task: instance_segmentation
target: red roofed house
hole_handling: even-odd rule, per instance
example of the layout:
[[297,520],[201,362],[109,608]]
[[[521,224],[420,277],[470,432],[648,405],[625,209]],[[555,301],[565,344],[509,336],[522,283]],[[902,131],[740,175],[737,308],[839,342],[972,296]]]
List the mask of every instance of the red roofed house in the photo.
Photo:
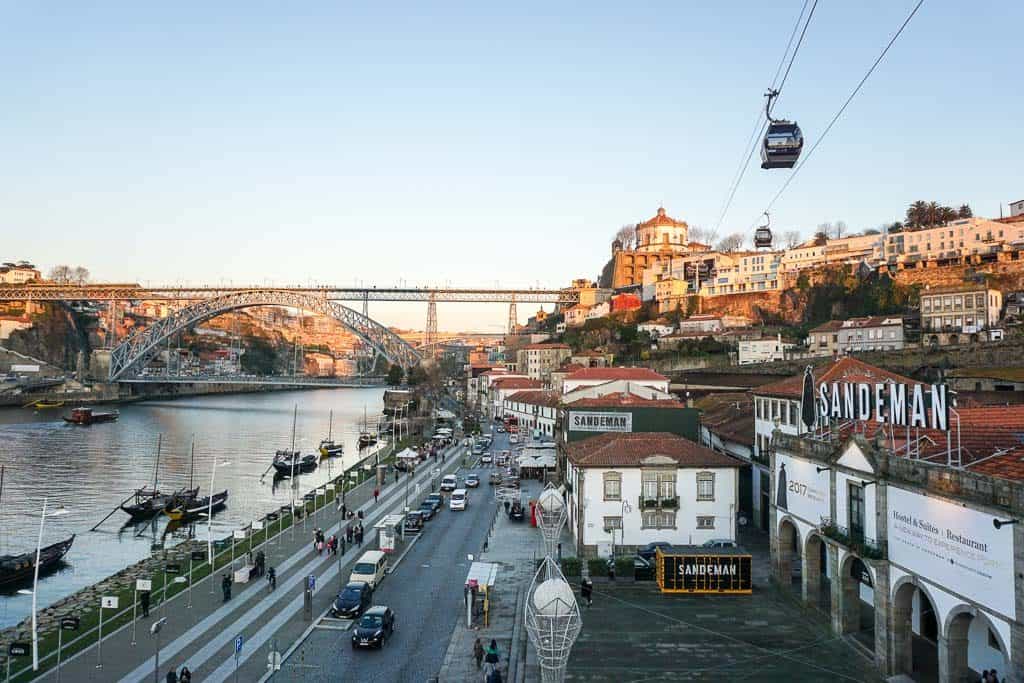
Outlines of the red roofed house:
[[636,385],[647,386],[663,392],[669,392],[669,379],[647,368],[627,367],[617,367],[607,368],[593,367],[582,369],[567,376],[563,382],[563,393],[568,393],[580,387],[595,386],[618,380],[626,380]]
[[741,462],[725,454],[717,453],[690,440],[669,433],[648,432],[644,433],[607,433],[563,445],[570,530],[576,540],[576,550],[579,557],[611,556],[615,553],[630,553],[652,541],[667,541],[676,545],[698,545],[712,539],[736,539],[737,474]]
[[506,397],[503,404],[502,415],[515,417],[522,433],[525,437],[532,432],[539,433],[540,438],[549,437],[548,441],[554,438],[561,395],[552,390],[525,390],[513,393]]
[[641,299],[638,295],[629,293],[615,294],[611,298],[611,313],[621,313],[640,309],[642,305]]
[[519,391],[534,389],[542,389],[543,385],[540,381],[521,376],[496,377],[489,383],[487,405],[485,414],[490,419],[501,415],[504,401],[508,396]]

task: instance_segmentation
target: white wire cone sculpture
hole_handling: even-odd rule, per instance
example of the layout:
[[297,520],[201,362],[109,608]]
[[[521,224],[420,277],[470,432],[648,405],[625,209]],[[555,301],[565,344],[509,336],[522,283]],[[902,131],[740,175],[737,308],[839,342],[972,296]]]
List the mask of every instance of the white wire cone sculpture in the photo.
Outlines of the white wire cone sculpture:
[[567,521],[567,509],[561,494],[550,482],[539,496],[535,510],[537,524],[541,531],[545,546],[545,554],[550,557],[555,555],[561,532]]
[[580,632],[582,625],[580,610],[572,589],[564,577],[556,561],[547,555],[542,562],[528,591],[525,609],[525,627],[538,656],[542,681],[546,683],[561,683],[565,677],[565,669],[573,646]]

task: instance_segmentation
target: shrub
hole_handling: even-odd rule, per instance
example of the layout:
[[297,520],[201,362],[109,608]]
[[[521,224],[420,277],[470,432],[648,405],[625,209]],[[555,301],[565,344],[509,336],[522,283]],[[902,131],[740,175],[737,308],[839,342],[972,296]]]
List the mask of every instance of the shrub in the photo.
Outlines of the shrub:
[[575,577],[580,576],[581,570],[581,563],[579,558],[571,557],[562,559],[561,568],[564,575],[568,577]]

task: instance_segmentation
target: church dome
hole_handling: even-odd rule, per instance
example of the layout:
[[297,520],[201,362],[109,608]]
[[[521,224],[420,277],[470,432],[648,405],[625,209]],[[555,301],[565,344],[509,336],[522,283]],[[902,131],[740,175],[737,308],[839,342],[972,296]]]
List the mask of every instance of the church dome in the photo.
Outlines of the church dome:
[[666,211],[663,207],[659,207],[655,216],[637,226],[638,229],[654,227],[689,227],[685,221],[679,221],[667,215]]

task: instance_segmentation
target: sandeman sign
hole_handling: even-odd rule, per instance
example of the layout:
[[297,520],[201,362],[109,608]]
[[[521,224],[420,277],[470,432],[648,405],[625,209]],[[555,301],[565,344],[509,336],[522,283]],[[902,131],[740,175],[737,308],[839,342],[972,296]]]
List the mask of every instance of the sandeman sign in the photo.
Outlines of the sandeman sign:
[[751,574],[752,560],[751,555],[699,554],[664,554],[659,551],[656,557],[656,578],[661,591],[667,593],[734,593],[748,594],[752,592],[752,578]]

